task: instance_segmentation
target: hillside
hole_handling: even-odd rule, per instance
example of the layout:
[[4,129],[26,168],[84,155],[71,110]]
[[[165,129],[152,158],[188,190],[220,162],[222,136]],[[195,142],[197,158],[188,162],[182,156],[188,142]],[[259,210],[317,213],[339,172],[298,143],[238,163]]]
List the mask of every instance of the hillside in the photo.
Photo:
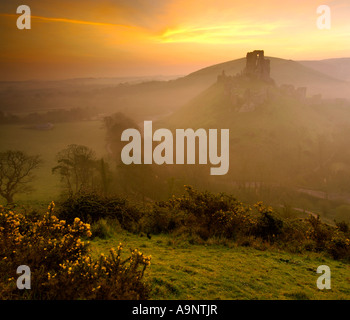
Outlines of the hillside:
[[[107,254],[111,247],[116,247],[120,242],[127,245],[126,250],[138,248],[145,254],[152,256],[150,270],[146,270],[146,278],[152,288],[151,300],[167,299],[180,300],[200,300],[204,299],[215,300],[244,300],[248,299],[269,300],[320,300],[349,299],[350,287],[347,264],[322,257],[312,253],[306,255],[298,254],[291,254],[279,251],[237,247],[232,243],[220,244],[192,245],[179,237],[168,235],[155,235],[150,239],[127,233],[119,232],[116,237],[104,240],[98,239],[92,241],[92,251],[97,258],[102,253]],[[318,290],[316,284],[317,276],[316,269],[322,262],[337,272],[332,273],[332,290]]]
[[[272,85],[242,76],[234,77],[227,76],[225,80],[219,80],[177,111],[157,123],[158,127],[173,128],[205,128],[230,129],[230,172],[221,178],[221,187],[236,188],[243,192],[258,195],[278,205],[286,201],[292,203],[299,196],[291,196],[291,190],[306,189],[324,191],[324,199],[340,198],[349,198],[348,187],[350,155],[347,146],[350,136],[350,105],[347,101],[326,99],[305,96],[305,91],[294,86]],[[298,63],[275,60],[285,66],[296,65],[295,80],[308,69]],[[307,72],[309,79],[318,76],[319,82],[336,81],[327,76],[321,76],[316,72]],[[203,76],[207,76],[222,68],[218,65],[189,76],[198,76],[203,72]],[[340,200],[324,212],[328,214],[343,202]],[[312,209],[322,210],[319,203],[315,206],[311,205]],[[231,71],[237,66],[237,62],[225,66],[232,66]],[[270,73],[274,75],[273,66]],[[288,188],[288,193],[283,189]]]
[[[271,76],[278,85],[285,84],[292,84],[296,86],[307,86],[309,95],[321,93],[326,97],[339,98],[350,98],[349,92],[349,84],[345,81],[332,76],[313,67],[312,64],[308,66],[296,61],[271,57],[267,57],[271,63]],[[208,86],[214,83],[217,77],[224,70],[227,75],[235,75],[241,73],[245,66],[245,58],[234,60],[214,65],[192,73],[184,78],[175,80],[179,82],[198,83],[204,83]]]
[[310,60],[300,61],[298,62],[307,67],[328,75],[334,78],[346,81],[350,81],[350,58],[339,58],[335,59],[327,59],[315,61]]

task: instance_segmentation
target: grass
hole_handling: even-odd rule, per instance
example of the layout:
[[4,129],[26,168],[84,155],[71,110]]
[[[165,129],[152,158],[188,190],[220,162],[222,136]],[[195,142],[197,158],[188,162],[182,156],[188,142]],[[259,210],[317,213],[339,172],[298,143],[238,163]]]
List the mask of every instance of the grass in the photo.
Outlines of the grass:
[[[146,278],[153,289],[151,299],[158,300],[166,299],[175,300],[179,299],[190,300],[213,300],[217,299],[226,300],[276,300],[303,300],[307,299],[316,300],[350,299],[350,266],[341,262],[330,259],[314,253],[300,254],[292,254],[271,249],[263,251],[248,247],[238,247],[231,243],[224,245],[197,245],[165,235],[153,235],[151,239],[122,231],[108,239],[103,240],[96,238],[91,242],[93,254],[108,253],[109,248],[118,246],[120,242],[124,245],[125,252],[137,248],[147,255],[152,256],[150,269],[146,273]],[[319,265],[328,265],[331,270],[332,290],[319,290],[316,285],[317,278],[321,276],[315,272]]]
[[35,205],[42,204],[46,207],[49,202],[58,198],[61,190],[59,176],[51,174],[51,170],[56,164],[55,157],[58,152],[66,147],[70,144],[80,144],[88,146],[96,152],[97,156],[103,157],[106,153],[105,148],[105,132],[101,121],[82,121],[80,122],[65,123],[55,124],[54,130],[45,131],[25,129],[19,125],[0,125],[0,151],[10,150],[20,150],[32,155],[39,154],[43,160],[42,166],[34,172],[36,178],[33,182],[34,192],[27,194],[18,195],[14,200],[20,200],[19,204],[26,204]]

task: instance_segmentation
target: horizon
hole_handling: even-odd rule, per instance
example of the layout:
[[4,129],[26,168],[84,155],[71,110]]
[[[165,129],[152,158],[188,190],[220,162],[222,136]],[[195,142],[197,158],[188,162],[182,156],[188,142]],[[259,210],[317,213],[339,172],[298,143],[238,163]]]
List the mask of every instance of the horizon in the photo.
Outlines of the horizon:
[[267,0],[263,4],[255,5],[241,1],[218,1],[214,4],[208,0],[199,2],[194,0],[186,1],[178,0],[149,2],[142,0],[131,2],[123,0],[84,1],[76,1],[72,4],[65,1],[52,1],[48,4],[38,0],[29,0],[25,3],[31,8],[31,30],[20,30],[16,28],[16,22],[19,16],[15,11],[22,2],[5,0],[0,5],[0,33],[4,43],[1,52],[1,81],[58,80],[82,78],[145,77],[157,75],[186,75],[212,65],[242,58],[247,51],[263,48],[266,54],[284,59],[298,61],[343,58],[349,56],[350,45],[347,39],[348,34],[347,21],[350,14],[350,5],[344,0],[331,0],[322,2],[331,8],[332,25],[330,30],[319,30],[316,25],[318,4],[311,0],[296,4],[291,0],[282,4],[276,0]]
[[[136,81],[145,78],[146,81],[153,81],[151,80],[160,81],[169,81],[167,80],[159,80],[155,78],[173,78],[169,80],[175,80],[184,77],[188,76],[191,74],[213,66],[222,64],[241,59],[245,59],[245,57],[240,58],[233,59],[231,60],[218,62],[210,65],[204,66],[201,68],[197,69],[185,74],[155,74],[157,73],[147,75],[145,74],[140,74],[120,76],[116,75],[106,76],[97,76],[75,77],[67,78],[45,79],[36,79],[36,78],[20,80],[0,80],[0,83],[13,82],[56,82],[67,81],[90,80],[110,80],[117,79],[121,80],[128,79],[132,79]],[[265,58],[271,59],[280,59],[289,61],[302,62],[320,62],[329,60],[333,60],[350,59],[350,57],[328,58],[315,60],[311,59],[304,59],[296,60],[278,57],[265,56]]]

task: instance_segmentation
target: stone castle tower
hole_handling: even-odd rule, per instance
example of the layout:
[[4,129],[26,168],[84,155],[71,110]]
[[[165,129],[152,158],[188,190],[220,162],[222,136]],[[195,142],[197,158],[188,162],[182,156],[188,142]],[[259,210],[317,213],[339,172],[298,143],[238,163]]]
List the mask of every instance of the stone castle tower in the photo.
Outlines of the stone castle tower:
[[248,52],[246,56],[246,66],[244,72],[244,74],[250,77],[255,77],[262,80],[267,81],[271,81],[270,74],[270,60],[266,59],[265,59],[263,50],[256,50],[252,52]]

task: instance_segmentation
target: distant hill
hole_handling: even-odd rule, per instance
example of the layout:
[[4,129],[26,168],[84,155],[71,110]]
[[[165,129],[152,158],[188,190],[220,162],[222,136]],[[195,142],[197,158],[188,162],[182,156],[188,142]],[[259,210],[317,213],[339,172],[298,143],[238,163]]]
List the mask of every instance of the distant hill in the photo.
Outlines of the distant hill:
[[[265,57],[271,61],[271,76],[276,82],[276,84],[292,84],[296,86],[304,86],[308,87],[308,92],[312,95],[321,93],[326,97],[350,98],[350,85],[345,80],[339,79],[312,67],[309,67],[300,62],[271,57]],[[239,74],[245,68],[245,58],[243,58],[214,65],[200,70],[190,74],[182,79],[175,80],[175,81],[193,83],[204,84],[208,86],[216,81],[217,76],[224,70],[226,74],[231,75]]]
[[350,58],[337,58],[335,59],[329,59],[314,61],[300,61],[298,62],[307,67],[323,73],[335,78],[346,81],[350,81]]

